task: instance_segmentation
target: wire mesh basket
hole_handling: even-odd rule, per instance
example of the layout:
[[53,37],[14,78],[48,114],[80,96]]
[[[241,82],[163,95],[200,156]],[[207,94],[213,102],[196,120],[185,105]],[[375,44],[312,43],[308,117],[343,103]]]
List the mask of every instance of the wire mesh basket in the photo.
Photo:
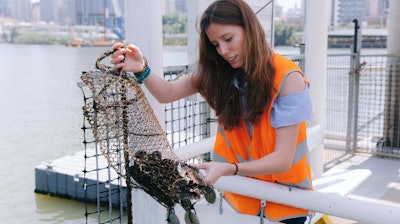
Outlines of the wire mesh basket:
[[[215,193],[211,186],[207,186],[204,176],[195,168],[180,160],[174,153],[163,130],[134,75],[121,71],[117,71],[108,66],[101,63],[103,59],[112,54],[112,49],[102,54],[96,61],[96,68],[83,74],[81,78],[90,90],[93,96],[93,101],[87,103],[83,108],[84,115],[92,129],[93,135],[101,152],[118,174],[124,177],[127,182],[127,186],[141,188],[169,210],[168,223],[175,223],[173,209],[176,203],[180,203],[188,213],[188,217],[195,217],[191,211],[193,207],[192,200],[199,200],[203,194],[209,202],[215,202]],[[120,158],[124,158],[122,162]]]

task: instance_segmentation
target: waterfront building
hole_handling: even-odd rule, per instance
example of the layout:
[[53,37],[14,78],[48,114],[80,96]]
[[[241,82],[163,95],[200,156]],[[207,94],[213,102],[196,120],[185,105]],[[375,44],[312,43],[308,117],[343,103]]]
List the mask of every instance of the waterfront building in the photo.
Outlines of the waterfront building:
[[7,4],[10,11],[10,16],[15,19],[25,22],[30,22],[32,18],[31,1],[29,0],[15,0],[11,1],[7,1],[9,2]]
[[175,2],[175,10],[183,12],[187,12],[187,0],[174,0]]
[[366,21],[369,26],[374,25],[378,25],[386,27],[388,14],[389,8],[389,0],[369,0],[366,5],[366,11],[367,9],[366,16]]
[[359,18],[359,22],[360,21],[364,18],[365,18],[365,12],[366,0],[348,0],[344,1],[340,0],[338,7],[339,5],[338,13],[339,11],[338,19],[339,25],[344,25],[351,24],[352,22],[355,18]]
[[345,26],[352,23],[352,21],[356,18],[360,21],[364,22],[365,26],[378,25],[385,26],[388,14],[389,4],[389,0],[330,0],[330,5],[329,3],[330,11],[329,20],[330,26],[334,27],[341,26]]
[[5,17],[10,17],[10,14],[8,4],[7,5],[8,0],[0,0],[0,16]]
[[41,0],[39,4],[40,10],[40,17],[41,21],[50,22],[60,23],[60,14],[63,14],[60,12],[61,6],[61,0]]
[[[54,22],[62,24],[75,25],[103,25],[103,21],[105,16],[105,1],[89,0],[41,0],[40,3],[41,13],[41,17],[42,21],[49,22]],[[122,17],[124,9],[123,8],[123,0],[110,0],[108,6],[108,14],[110,18],[115,19],[115,17]],[[114,6],[115,3],[122,9],[117,11]]]

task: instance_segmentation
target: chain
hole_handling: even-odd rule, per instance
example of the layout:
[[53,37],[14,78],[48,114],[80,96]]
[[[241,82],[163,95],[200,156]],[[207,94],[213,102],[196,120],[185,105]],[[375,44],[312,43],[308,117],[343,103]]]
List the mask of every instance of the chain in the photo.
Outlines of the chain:
[[367,62],[365,61],[363,62],[359,65],[353,70],[349,72],[349,75],[357,74],[360,73],[363,68],[363,66],[365,66]]

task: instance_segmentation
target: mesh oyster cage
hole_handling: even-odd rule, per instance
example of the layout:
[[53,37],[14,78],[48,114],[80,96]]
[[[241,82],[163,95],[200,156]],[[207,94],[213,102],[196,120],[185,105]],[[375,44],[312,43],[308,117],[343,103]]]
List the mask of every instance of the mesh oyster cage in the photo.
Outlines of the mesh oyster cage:
[[[208,194],[207,201],[213,193],[212,188],[207,186],[203,176],[194,168],[188,166],[185,162],[179,161],[178,157],[174,154],[168,140],[142,90],[134,77],[122,71],[116,71],[100,62],[114,51],[107,51],[96,60],[96,68],[83,74],[81,78],[92,94],[92,101],[86,102],[83,108],[84,114],[92,130],[97,147],[118,174],[126,179],[127,193],[128,220],[131,220],[131,198],[130,191],[132,186],[141,188],[161,204],[171,210],[176,203],[180,203],[188,211],[194,208],[189,199],[199,199],[201,194]],[[131,181],[131,173],[136,177]],[[159,176],[171,178],[153,178]]]
[[83,74],[81,78],[91,91],[93,96],[93,101],[86,104],[83,108],[84,114],[92,128],[93,134],[99,146],[100,150],[110,163],[121,176],[126,177],[126,170],[119,170],[117,161],[120,155],[118,148],[122,148],[124,152],[128,152],[125,162],[133,159],[135,151],[145,150],[148,151],[158,151],[162,153],[163,158],[178,160],[178,158],[173,152],[167,138],[158,121],[139,84],[131,78],[126,73],[113,70],[109,67],[101,64],[102,60],[113,52],[107,50],[96,62],[97,69],[92,70]]

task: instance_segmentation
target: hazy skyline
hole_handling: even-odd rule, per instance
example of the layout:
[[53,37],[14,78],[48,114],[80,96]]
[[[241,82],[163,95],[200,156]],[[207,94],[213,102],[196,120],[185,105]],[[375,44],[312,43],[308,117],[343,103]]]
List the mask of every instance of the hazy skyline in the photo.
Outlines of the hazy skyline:
[[[283,7],[283,11],[286,11],[291,8],[295,8],[295,4],[297,3],[297,7],[300,7],[300,0],[275,0],[275,4],[277,4]],[[39,0],[31,0],[32,3],[35,3],[41,1]]]
[[296,3],[298,8],[299,6],[300,8],[300,0],[275,0],[275,4],[279,5],[283,7],[283,11],[286,11],[291,8],[295,8]]

